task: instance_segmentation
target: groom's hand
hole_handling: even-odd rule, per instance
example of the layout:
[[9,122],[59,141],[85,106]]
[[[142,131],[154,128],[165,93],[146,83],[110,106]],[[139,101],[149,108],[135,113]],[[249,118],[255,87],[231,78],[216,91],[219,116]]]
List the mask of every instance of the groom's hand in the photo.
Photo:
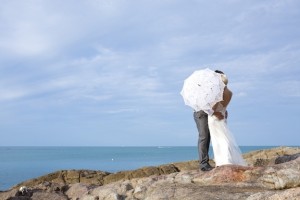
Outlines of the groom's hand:
[[214,112],[214,115],[220,120],[224,119],[224,117],[222,113],[220,112]]

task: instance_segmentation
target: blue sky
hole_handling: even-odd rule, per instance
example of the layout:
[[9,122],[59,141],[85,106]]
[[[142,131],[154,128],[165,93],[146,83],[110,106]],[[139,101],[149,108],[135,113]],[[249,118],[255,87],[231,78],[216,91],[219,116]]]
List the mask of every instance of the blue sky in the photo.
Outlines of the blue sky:
[[0,10],[0,146],[4,145],[105,146],[179,146],[197,144],[197,132],[192,115],[192,109],[185,105],[180,93],[184,80],[195,70],[204,68],[219,69],[225,72],[229,79],[229,86],[234,94],[232,101],[228,108],[229,115],[228,124],[240,145],[299,145],[300,137],[300,63],[300,1],[296,0],[277,1],[273,0],[257,0],[249,1],[239,0],[215,1],[193,0],[80,0],[76,1],[44,0],[2,0]]

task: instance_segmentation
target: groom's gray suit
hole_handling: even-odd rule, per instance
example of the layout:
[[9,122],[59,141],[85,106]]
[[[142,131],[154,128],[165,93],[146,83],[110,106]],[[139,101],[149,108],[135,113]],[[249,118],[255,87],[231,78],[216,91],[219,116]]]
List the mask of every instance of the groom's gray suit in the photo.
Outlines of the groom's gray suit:
[[209,158],[208,151],[209,153],[210,138],[210,134],[208,124],[208,115],[203,111],[197,111],[199,112],[194,112],[194,119],[196,123],[199,135],[198,138],[198,150],[200,167],[201,169],[206,166],[208,165]]

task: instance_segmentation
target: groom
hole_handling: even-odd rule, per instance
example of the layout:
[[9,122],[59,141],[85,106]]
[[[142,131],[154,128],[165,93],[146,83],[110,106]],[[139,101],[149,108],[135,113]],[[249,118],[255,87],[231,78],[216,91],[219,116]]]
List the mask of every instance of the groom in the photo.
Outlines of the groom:
[[[199,135],[198,138],[198,149],[199,159],[200,169],[203,171],[209,171],[213,169],[213,168],[209,163],[209,154],[208,156],[210,141],[210,134],[208,124],[208,114],[201,110],[197,112],[195,110],[194,115],[194,119],[196,123]],[[214,114],[219,120],[224,119],[224,116],[219,112],[214,112],[216,113],[211,113],[209,114]],[[222,71],[216,70],[214,71],[217,73],[224,74]]]

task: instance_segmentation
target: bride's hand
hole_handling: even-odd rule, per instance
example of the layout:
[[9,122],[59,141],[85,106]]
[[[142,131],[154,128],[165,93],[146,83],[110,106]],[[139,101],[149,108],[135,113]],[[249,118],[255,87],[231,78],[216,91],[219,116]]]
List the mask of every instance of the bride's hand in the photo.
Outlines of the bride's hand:
[[222,113],[220,112],[214,112],[214,114],[212,115],[214,115],[220,120],[224,119],[224,117]]

